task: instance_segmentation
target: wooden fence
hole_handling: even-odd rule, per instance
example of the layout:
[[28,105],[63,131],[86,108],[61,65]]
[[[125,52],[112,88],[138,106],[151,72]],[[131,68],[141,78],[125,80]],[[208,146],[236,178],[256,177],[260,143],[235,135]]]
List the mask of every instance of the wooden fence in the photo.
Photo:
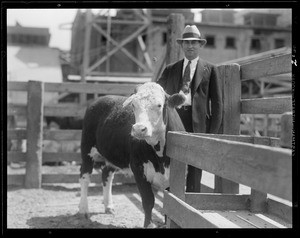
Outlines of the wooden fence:
[[[136,84],[124,83],[120,84],[110,83],[99,83],[95,84],[89,83],[45,83],[37,81],[31,81],[27,82],[8,82],[8,91],[27,91],[28,95],[27,103],[20,105],[10,103],[7,107],[7,115],[26,115],[27,119],[27,129],[8,129],[7,140],[18,140],[27,139],[27,152],[12,151],[8,151],[8,163],[13,162],[26,162],[26,170],[25,175],[21,174],[12,174],[8,175],[8,184],[24,184],[29,188],[40,188],[42,183],[78,183],[79,174],[42,174],[42,163],[47,162],[72,161],[80,162],[81,158],[80,153],[62,152],[42,152],[43,140],[53,140],[58,142],[67,141],[76,141],[81,139],[81,130],[43,130],[43,122],[44,116],[65,117],[83,117],[87,105],[82,105],[74,103],[65,103],[48,105],[44,105],[43,98],[44,92],[96,94],[130,95],[134,90]],[[133,179],[117,173],[114,180],[116,182],[133,182]],[[91,182],[101,182],[101,176],[92,175]]]
[[[277,138],[240,135],[240,120],[241,114],[281,114],[292,110],[292,97],[280,97],[253,99],[241,99],[241,81],[261,77],[291,72],[291,53],[276,57],[272,57],[259,61],[240,66],[236,64],[218,66],[220,71],[223,88],[224,113],[221,134],[204,134],[169,132],[167,140],[167,155],[171,157],[170,178],[170,191],[164,192],[164,209],[167,216],[169,227],[198,228],[236,228],[243,227],[250,228],[291,227],[292,219],[292,207],[277,198],[292,201],[292,149],[280,148],[282,146],[291,148],[292,113],[289,117],[289,127],[282,125],[282,137],[289,137],[289,142]],[[215,175],[215,184],[214,193],[185,193],[186,175],[186,168],[187,164],[200,168]],[[239,183],[251,188],[251,194],[239,194]],[[288,121],[283,117],[282,124]]]

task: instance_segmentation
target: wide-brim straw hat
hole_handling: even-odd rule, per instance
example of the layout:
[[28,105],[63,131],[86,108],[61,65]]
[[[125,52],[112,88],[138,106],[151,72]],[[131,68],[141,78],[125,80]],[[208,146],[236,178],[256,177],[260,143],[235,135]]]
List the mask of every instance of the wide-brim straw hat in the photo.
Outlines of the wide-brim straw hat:
[[206,43],[207,42],[206,39],[201,38],[201,34],[196,25],[191,25],[193,26],[187,25],[184,30],[181,38],[176,39],[177,43],[180,44],[185,40],[196,40],[200,41],[200,42],[203,47]]

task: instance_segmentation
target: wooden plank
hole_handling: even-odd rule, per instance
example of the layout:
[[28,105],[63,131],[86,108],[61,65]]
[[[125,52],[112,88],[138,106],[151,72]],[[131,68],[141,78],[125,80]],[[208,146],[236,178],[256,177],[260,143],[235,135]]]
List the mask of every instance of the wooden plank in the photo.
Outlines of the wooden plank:
[[185,202],[192,206],[193,207],[199,210],[246,210],[247,208],[247,200],[249,199],[249,195],[233,194],[226,194],[214,193],[208,194],[200,193],[186,193],[185,198]]
[[[44,130],[43,133],[43,139],[46,140],[65,141],[80,141],[81,139],[81,134],[82,130]],[[13,130],[9,129],[8,131],[7,129],[7,138],[8,140],[27,139],[27,130],[25,129],[17,129]]]
[[7,132],[7,140],[11,140],[26,139],[27,137],[27,130],[25,129],[8,129]]
[[260,191],[272,194],[291,201],[292,197],[292,151],[288,149],[276,148],[271,148],[267,146],[259,145],[250,145],[246,143],[236,142],[218,139],[183,134],[179,132],[168,132],[167,139],[167,155],[172,158],[202,169],[214,174],[245,185]]
[[44,152],[43,155],[43,163],[46,162],[54,162],[67,161],[71,162],[72,161],[81,162],[81,155],[80,153],[72,152]]
[[[219,133],[224,134],[236,135],[240,134],[240,107],[241,89],[240,70],[240,66],[237,64],[230,64],[226,65],[222,65],[218,66],[219,74],[221,82],[222,94],[223,98],[223,114],[221,127]],[[239,194],[239,185],[229,180],[216,176],[215,181],[215,192],[220,193],[228,193]]]
[[7,84],[7,90],[10,91],[27,91],[27,84],[28,84],[27,82],[17,81],[8,81]]
[[106,94],[122,95],[126,95],[131,94],[134,90],[136,86],[135,84],[121,83],[123,84],[107,83],[96,83],[98,84],[90,83],[45,83],[45,91],[50,92],[59,92],[80,93],[87,93],[94,94],[94,93],[107,95]]
[[186,164],[183,163],[179,161],[172,159],[171,158],[170,169],[170,176],[169,180],[170,186],[170,191],[179,198],[184,201],[185,199],[185,194],[186,176],[186,172],[187,168]]
[[281,147],[288,148],[292,148],[293,130],[293,117],[292,112],[287,112],[289,113],[284,113],[281,118],[281,126],[280,143]]
[[27,105],[23,104],[18,104],[8,103],[7,106],[7,114],[8,116],[13,115],[26,115],[27,113]]
[[[43,174],[43,183],[79,183],[79,174]],[[134,177],[132,177],[126,176],[120,173],[116,173],[114,177],[113,183],[121,183],[126,184],[126,183],[130,184],[135,183]],[[100,184],[102,183],[102,178],[101,173],[97,174],[92,174],[91,179],[91,183],[95,183]]]
[[261,145],[272,146],[279,146],[280,138],[262,136],[260,137],[256,136],[240,135],[232,135],[218,134],[214,134],[196,133],[192,133],[193,135],[197,135],[211,138],[215,138],[228,140],[233,141],[248,143]]
[[44,109],[44,115],[47,116],[66,117],[78,117],[83,118],[85,111],[87,107],[86,105],[72,104],[74,105],[67,104],[69,105],[60,104],[56,104],[58,105],[49,106],[45,106]]
[[288,96],[284,97],[278,97],[250,99],[242,99],[241,102],[241,113],[244,114],[281,114],[290,111],[292,111],[292,98],[291,96]]
[[11,162],[25,162],[26,160],[26,155],[27,157],[26,153],[23,152],[9,151],[7,153],[7,163],[9,164]]
[[182,33],[184,29],[185,20],[183,15],[179,14],[170,14],[167,19],[167,35],[166,56],[166,64],[174,63],[175,62],[182,58],[183,58],[183,53],[180,46],[176,41],[177,38],[180,38]]
[[255,61],[241,66],[241,79],[243,80],[250,79],[254,79],[268,76],[281,74],[288,73],[292,71],[292,67],[291,60],[292,58],[290,53],[282,55],[272,57],[258,61]]
[[187,204],[168,191],[164,191],[164,204],[163,209],[165,214],[172,220],[181,227],[184,228],[217,228],[217,226],[211,222],[207,221],[198,210]]
[[82,130],[44,130],[44,135],[43,133],[44,140],[48,140],[63,141],[79,141],[81,140],[81,136]]
[[[42,177],[42,183],[79,183],[79,174],[43,174]],[[24,174],[18,174],[14,175],[10,174],[11,175],[7,175],[7,185],[23,185],[25,176]],[[116,173],[114,177],[113,183],[134,184],[135,182],[134,177],[130,177],[122,174],[120,173]],[[102,183],[102,179],[101,174],[92,174],[91,178],[91,182],[99,184]]]
[[[102,83],[98,84],[90,83],[71,83],[67,82],[69,83],[45,83],[45,92],[49,92],[72,93],[89,93],[94,94],[94,93],[107,95],[105,94],[122,95],[129,95],[133,92],[135,88],[137,83],[124,83],[120,84],[110,83]],[[8,82],[8,90],[15,91],[23,91],[27,90],[27,83],[21,82]]]
[[256,190],[255,189],[251,189],[250,200],[250,211],[253,212],[265,212],[267,208],[267,202],[266,204],[267,198],[267,194]]
[[40,188],[42,179],[42,153],[43,131],[43,116],[44,94],[44,83],[37,81],[28,81],[28,89],[27,124],[27,153],[26,164],[25,187],[28,188]]
[[292,206],[287,205],[269,198],[267,200],[267,212],[270,214],[272,214],[284,220],[289,223],[292,223],[293,219],[292,212],[293,214],[293,210]]

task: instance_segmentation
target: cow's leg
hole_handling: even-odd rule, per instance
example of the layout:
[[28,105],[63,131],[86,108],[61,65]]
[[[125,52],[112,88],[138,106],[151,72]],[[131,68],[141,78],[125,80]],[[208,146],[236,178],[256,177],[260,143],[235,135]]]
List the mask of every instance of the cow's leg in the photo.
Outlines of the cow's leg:
[[88,192],[88,188],[90,181],[90,177],[92,173],[94,163],[93,158],[90,153],[91,149],[92,151],[92,146],[87,143],[83,143],[86,141],[82,141],[81,148],[81,152],[82,162],[80,170],[80,176],[79,180],[81,187],[81,196],[79,206],[79,212],[80,214],[84,214],[87,219],[88,217],[88,212],[89,214],[88,205],[88,198],[87,200]]
[[156,227],[154,223],[152,221],[152,210],[154,206],[155,199],[151,184],[147,181],[145,175],[144,177],[144,173],[143,166],[135,166],[131,164],[131,168],[134,175],[139,192],[141,196],[143,209],[145,214],[144,225],[145,228],[154,228]]
[[113,213],[114,211],[113,207],[112,192],[112,184],[114,176],[115,169],[109,166],[105,166],[102,170],[102,174],[103,192],[103,201],[105,208],[105,213]]

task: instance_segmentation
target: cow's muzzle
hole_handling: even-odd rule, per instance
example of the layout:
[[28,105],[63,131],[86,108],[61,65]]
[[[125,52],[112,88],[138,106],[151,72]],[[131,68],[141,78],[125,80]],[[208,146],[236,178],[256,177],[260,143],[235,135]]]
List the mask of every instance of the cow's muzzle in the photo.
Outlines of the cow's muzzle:
[[132,125],[131,135],[134,137],[138,139],[143,139],[147,138],[151,136],[149,129],[143,124],[139,123]]

